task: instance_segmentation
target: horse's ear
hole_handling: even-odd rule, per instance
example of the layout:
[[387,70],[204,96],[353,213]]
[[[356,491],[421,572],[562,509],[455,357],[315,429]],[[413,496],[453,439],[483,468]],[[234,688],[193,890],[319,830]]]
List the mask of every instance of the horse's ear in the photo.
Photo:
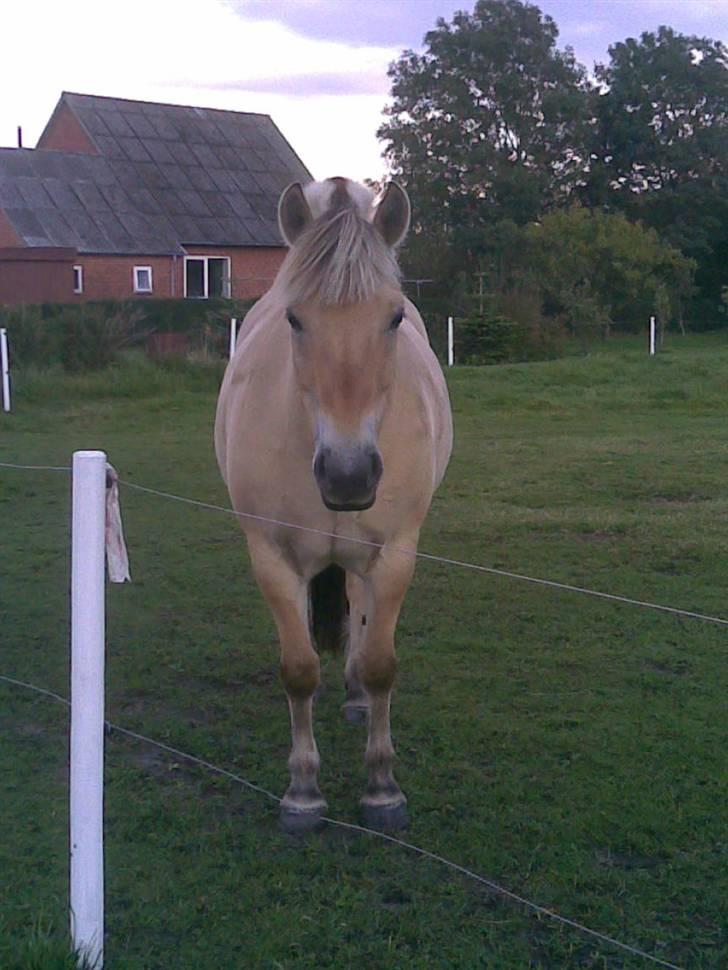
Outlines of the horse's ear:
[[285,189],[281,196],[278,207],[278,220],[281,234],[288,245],[293,245],[302,233],[314,219],[300,183],[295,181]]
[[390,182],[387,186],[377,208],[373,221],[374,226],[378,229],[388,246],[393,247],[400,243],[404,237],[409,227],[411,211],[410,203],[407,194],[403,188],[394,182]]

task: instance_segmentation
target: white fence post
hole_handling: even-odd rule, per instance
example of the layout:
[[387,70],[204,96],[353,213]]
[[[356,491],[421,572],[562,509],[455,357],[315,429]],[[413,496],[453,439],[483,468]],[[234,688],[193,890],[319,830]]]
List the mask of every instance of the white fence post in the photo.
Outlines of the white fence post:
[[656,331],[655,322],[655,316],[651,316],[650,319],[649,354],[654,356],[655,352],[655,329]]
[[0,363],[2,375],[2,396],[3,410],[8,413],[11,409],[8,351],[7,334],[6,328],[0,328]]
[[448,316],[447,345],[447,356],[448,366],[453,366],[454,362],[454,327],[453,316]]
[[231,360],[235,352],[237,331],[237,319],[233,317],[230,321],[229,355]]
[[71,933],[74,947],[94,970],[103,967],[104,919],[103,803],[105,596],[105,523],[106,455],[101,451],[78,451],[73,454],[72,504],[71,657],[70,824],[70,904]]

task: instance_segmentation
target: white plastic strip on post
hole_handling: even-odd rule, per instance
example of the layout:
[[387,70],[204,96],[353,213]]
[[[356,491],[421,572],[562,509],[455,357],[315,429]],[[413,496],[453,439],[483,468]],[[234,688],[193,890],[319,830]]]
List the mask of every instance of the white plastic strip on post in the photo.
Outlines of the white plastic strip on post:
[[655,317],[651,315],[650,320],[650,334],[649,351],[650,355],[655,355]]
[[8,350],[7,333],[6,328],[0,328],[0,363],[2,375],[2,396],[3,410],[8,413],[11,409]]
[[118,476],[113,466],[107,463],[105,514],[105,546],[106,562],[109,580],[113,583],[123,583],[131,581],[127,548],[124,537],[119,498]]
[[237,331],[237,319],[233,317],[230,321],[230,330],[229,353],[229,357],[231,360],[235,352]]
[[105,594],[105,520],[106,454],[101,451],[78,451],[73,454],[72,507],[71,649],[70,831],[70,890],[71,932],[74,948],[93,970],[103,967],[104,915],[103,806]]
[[449,315],[448,320],[447,354],[448,366],[453,366],[454,362],[454,326],[453,317]]

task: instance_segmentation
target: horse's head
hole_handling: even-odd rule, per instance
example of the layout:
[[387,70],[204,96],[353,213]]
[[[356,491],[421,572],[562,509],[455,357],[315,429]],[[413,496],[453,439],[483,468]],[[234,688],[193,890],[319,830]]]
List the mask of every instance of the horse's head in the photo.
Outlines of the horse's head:
[[411,209],[406,194],[396,183],[390,183],[375,206],[369,189],[344,179],[332,179],[305,187],[296,182],[283,192],[279,206],[280,230],[291,248],[278,279],[283,289],[295,371],[314,430],[313,472],[326,507],[339,511],[363,510],[373,505],[384,465],[376,442],[394,372],[398,329],[405,311],[394,250],[407,231]]

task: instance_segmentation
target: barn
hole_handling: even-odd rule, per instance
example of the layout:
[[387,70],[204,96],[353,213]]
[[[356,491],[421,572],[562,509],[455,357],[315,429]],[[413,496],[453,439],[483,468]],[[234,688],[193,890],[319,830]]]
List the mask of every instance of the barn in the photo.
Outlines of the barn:
[[311,180],[309,172],[269,115],[145,102],[64,92],[34,149],[0,148],[0,304],[164,297],[203,299],[213,297],[250,298],[264,293],[283,259],[285,248],[277,227],[276,208],[279,194],[289,182]]

